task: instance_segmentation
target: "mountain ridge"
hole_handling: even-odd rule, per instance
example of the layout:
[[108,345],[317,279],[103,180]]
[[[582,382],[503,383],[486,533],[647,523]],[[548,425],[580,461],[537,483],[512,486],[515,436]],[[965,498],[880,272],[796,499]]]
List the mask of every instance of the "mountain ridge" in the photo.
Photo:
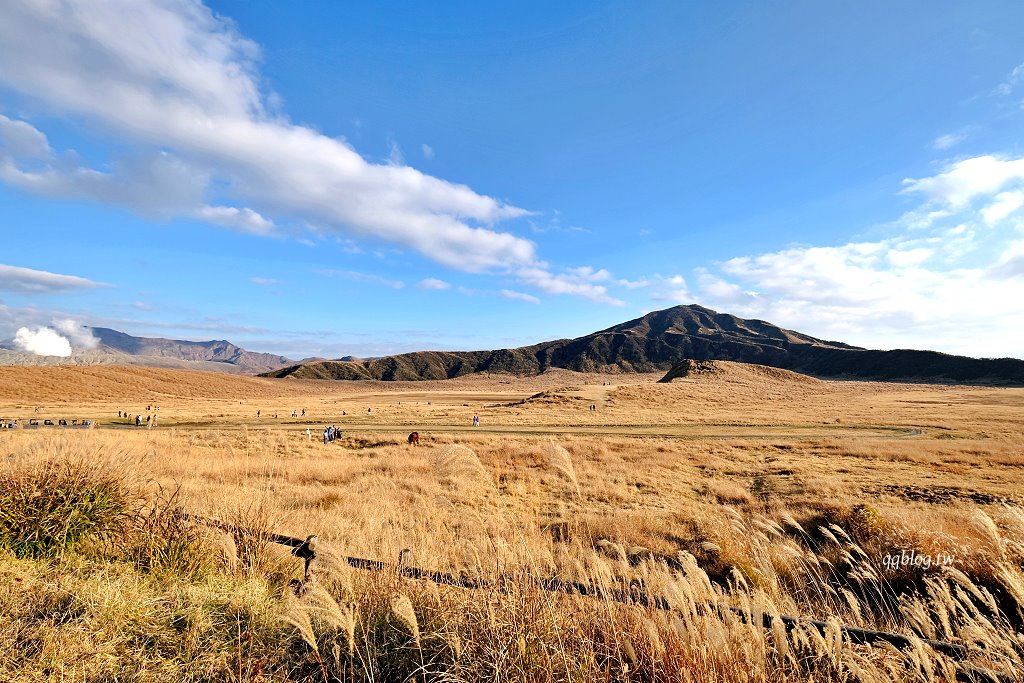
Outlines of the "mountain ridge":
[[234,366],[245,372],[250,372],[256,374],[294,363],[293,359],[273,354],[248,351],[226,340],[193,341],[169,339],[157,337],[138,337],[108,328],[98,327],[90,327],[93,336],[99,340],[99,345],[92,351],[102,353],[126,354],[135,356],[164,357],[187,361],[225,363]]
[[267,377],[348,380],[428,380],[445,379],[475,372],[503,372],[516,375],[536,375],[554,367],[583,372],[666,372],[683,360],[718,360],[760,364],[820,377],[887,380],[978,382],[1024,384],[1024,359],[978,359],[924,350],[871,350],[839,342],[819,339],[763,321],[741,318],[695,305],[683,305],[657,311],[575,339],[559,339],[516,348],[484,351],[421,351],[361,360],[338,360],[301,363],[264,373]]

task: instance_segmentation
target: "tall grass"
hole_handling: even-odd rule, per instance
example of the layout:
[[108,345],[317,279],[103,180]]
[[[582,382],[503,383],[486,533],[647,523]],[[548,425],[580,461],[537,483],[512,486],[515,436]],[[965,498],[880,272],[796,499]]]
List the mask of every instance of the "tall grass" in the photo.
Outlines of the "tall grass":
[[60,454],[53,454],[38,459],[13,461],[0,474],[0,547],[9,548],[17,557],[39,557],[62,554],[73,550],[83,542],[107,540],[128,526],[136,498],[133,492],[125,469],[109,460],[90,461],[80,456],[65,457]]
[[[908,652],[851,644],[839,630],[843,622],[968,645],[972,664],[1018,678],[1024,669],[1024,511],[1011,505],[965,515],[956,538],[930,537],[885,509],[833,501],[786,506],[784,486],[772,487],[765,498],[741,497],[732,509],[694,489],[691,507],[654,513],[680,480],[640,471],[638,459],[654,468],[662,442],[573,441],[568,448],[530,440],[493,442],[478,436],[418,449],[387,445],[355,452],[326,450],[303,439],[251,431],[190,436],[137,435],[136,469],[83,466],[81,456],[110,445],[95,434],[77,450],[22,434],[9,471],[46,493],[22,498],[47,500],[108,483],[126,501],[69,543],[53,541],[38,552],[20,552],[7,543],[8,561],[0,562],[0,679],[28,681],[63,671],[64,680],[435,681],[523,680],[534,681],[944,681],[955,677],[955,662],[920,643]],[[483,578],[487,586],[479,591],[406,579],[394,572],[355,572],[339,556],[349,554],[392,560],[409,547],[416,565]],[[318,581],[299,597],[287,589],[289,579],[301,576],[301,563],[263,536],[267,531],[320,535]],[[881,564],[882,553],[900,544],[958,550],[955,567],[890,571]],[[594,585],[604,597],[640,591],[664,597],[670,609],[541,591],[535,579],[552,577]],[[574,520],[573,533],[556,539],[544,531],[544,510],[563,504]],[[822,619],[830,624],[823,634],[811,626],[761,628],[762,613]],[[182,512],[199,512],[236,525],[230,536],[192,523]],[[137,482],[137,469],[156,480]],[[57,475],[69,466],[78,479]]]

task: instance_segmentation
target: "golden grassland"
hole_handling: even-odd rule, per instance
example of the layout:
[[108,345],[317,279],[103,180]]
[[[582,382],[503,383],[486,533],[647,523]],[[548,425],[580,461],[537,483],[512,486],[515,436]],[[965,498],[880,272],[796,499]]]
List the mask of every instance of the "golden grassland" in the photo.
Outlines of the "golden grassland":
[[[0,432],[6,468],[0,488],[8,533],[0,573],[0,678],[7,680],[231,680],[822,681],[954,680],[957,669],[951,660],[921,644],[905,652],[843,640],[840,622],[969,645],[971,665],[1024,681],[1024,486],[1024,389],[822,381],[770,369],[722,363],[723,373],[657,385],[655,376],[554,373],[531,379],[479,376],[425,383],[311,382],[134,368],[0,368],[0,415],[27,419],[96,419],[95,430],[23,429]],[[286,551],[247,532],[222,533],[185,520],[180,511],[299,537],[318,534],[325,560],[317,585],[299,598],[287,586],[302,568]],[[470,590],[348,568],[339,558],[348,555],[395,562],[404,548],[415,566],[494,581],[489,589]],[[610,587],[636,586],[667,599],[669,610],[539,591],[526,574]],[[829,620],[825,634],[810,627],[762,629],[720,606]],[[51,539],[17,514],[53,502],[63,535],[31,546],[20,538]],[[128,428],[116,413],[148,414],[160,414],[156,430]],[[327,446],[320,439],[323,424],[337,424],[345,435]],[[894,564],[911,553],[936,565]],[[89,491],[69,503],[52,491]],[[420,448],[404,442],[413,428],[423,436]],[[69,517],[86,531],[67,533]]]

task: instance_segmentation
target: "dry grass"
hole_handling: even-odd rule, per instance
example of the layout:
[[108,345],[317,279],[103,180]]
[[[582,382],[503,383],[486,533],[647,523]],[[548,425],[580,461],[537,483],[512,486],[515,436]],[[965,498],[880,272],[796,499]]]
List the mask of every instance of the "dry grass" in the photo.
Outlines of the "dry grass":
[[[1,455],[19,466],[116,454],[96,476],[119,472],[142,503],[120,536],[40,560],[6,557],[0,591],[0,678],[25,681],[60,675],[65,680],[477,680],[812,681],[953,680],[952,662],[925,647],[903,654],[844,642],[837,631],[763,629],[711,606],[726,605],[757,612],[793,614],[963,643],[984,652],[973,663],[1010,673],[1024,671],[1020,633],[1024,622],[1024,514],[1020,507],[1024,390],[790,381],[782,374],[729,373],[657,386],[647,377],[612,386],[560,374],[546,395],[584,398],[599,410],[579,409],[577,400],[515,403],[537,393],[538,381],[476,378],[416,387],[290,385],[264,393],[320,416],[329,409],[347,437],[326,446],[305,436],[305,423],[281,418],[257,425],[241,392],[250,379],[231,377],[204,395],[196,377],[163,394],[159,430],[0,431]],[[299,599],[285,588],[302,571],[296,559],[252,533],[225,534],[173,523],[178,508],[260,530],[320,538],[326,554],[319,584]],[[407,548],[413,565],[497,582],[475,592],[347,568],[338,557],[348,555],[394,561]],[[667,598],[671,611],[543,592],[523,578],[523,572],[612,588],[633,585]],[[899,554],[953,559],[949,566],[922,567],[885,560]],[[40,387],[28,384],[21,395],[11,388],[1,413],[15,414]],[[98,393],[66,410],[98,410],[118,403]],[[426,425],[422,448],[404,444],[407,425]],[[476,411],[484,426],[467,427]]]

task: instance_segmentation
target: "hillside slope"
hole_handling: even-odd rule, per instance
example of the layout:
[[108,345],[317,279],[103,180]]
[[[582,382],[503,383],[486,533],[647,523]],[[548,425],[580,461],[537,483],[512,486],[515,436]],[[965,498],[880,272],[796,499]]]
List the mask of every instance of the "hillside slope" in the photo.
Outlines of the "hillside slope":
[[261,378],[242,376],[219,372],[184,371],[177,369],[102,365],[98,366],[72,366],[0,367],[0,401],[17,401],[27,404],[46,403],[58,399],[62,402],[119,401],[160,401],[174,398],[183,399],[251,399],[315,393],[318,387],[277,382]]

